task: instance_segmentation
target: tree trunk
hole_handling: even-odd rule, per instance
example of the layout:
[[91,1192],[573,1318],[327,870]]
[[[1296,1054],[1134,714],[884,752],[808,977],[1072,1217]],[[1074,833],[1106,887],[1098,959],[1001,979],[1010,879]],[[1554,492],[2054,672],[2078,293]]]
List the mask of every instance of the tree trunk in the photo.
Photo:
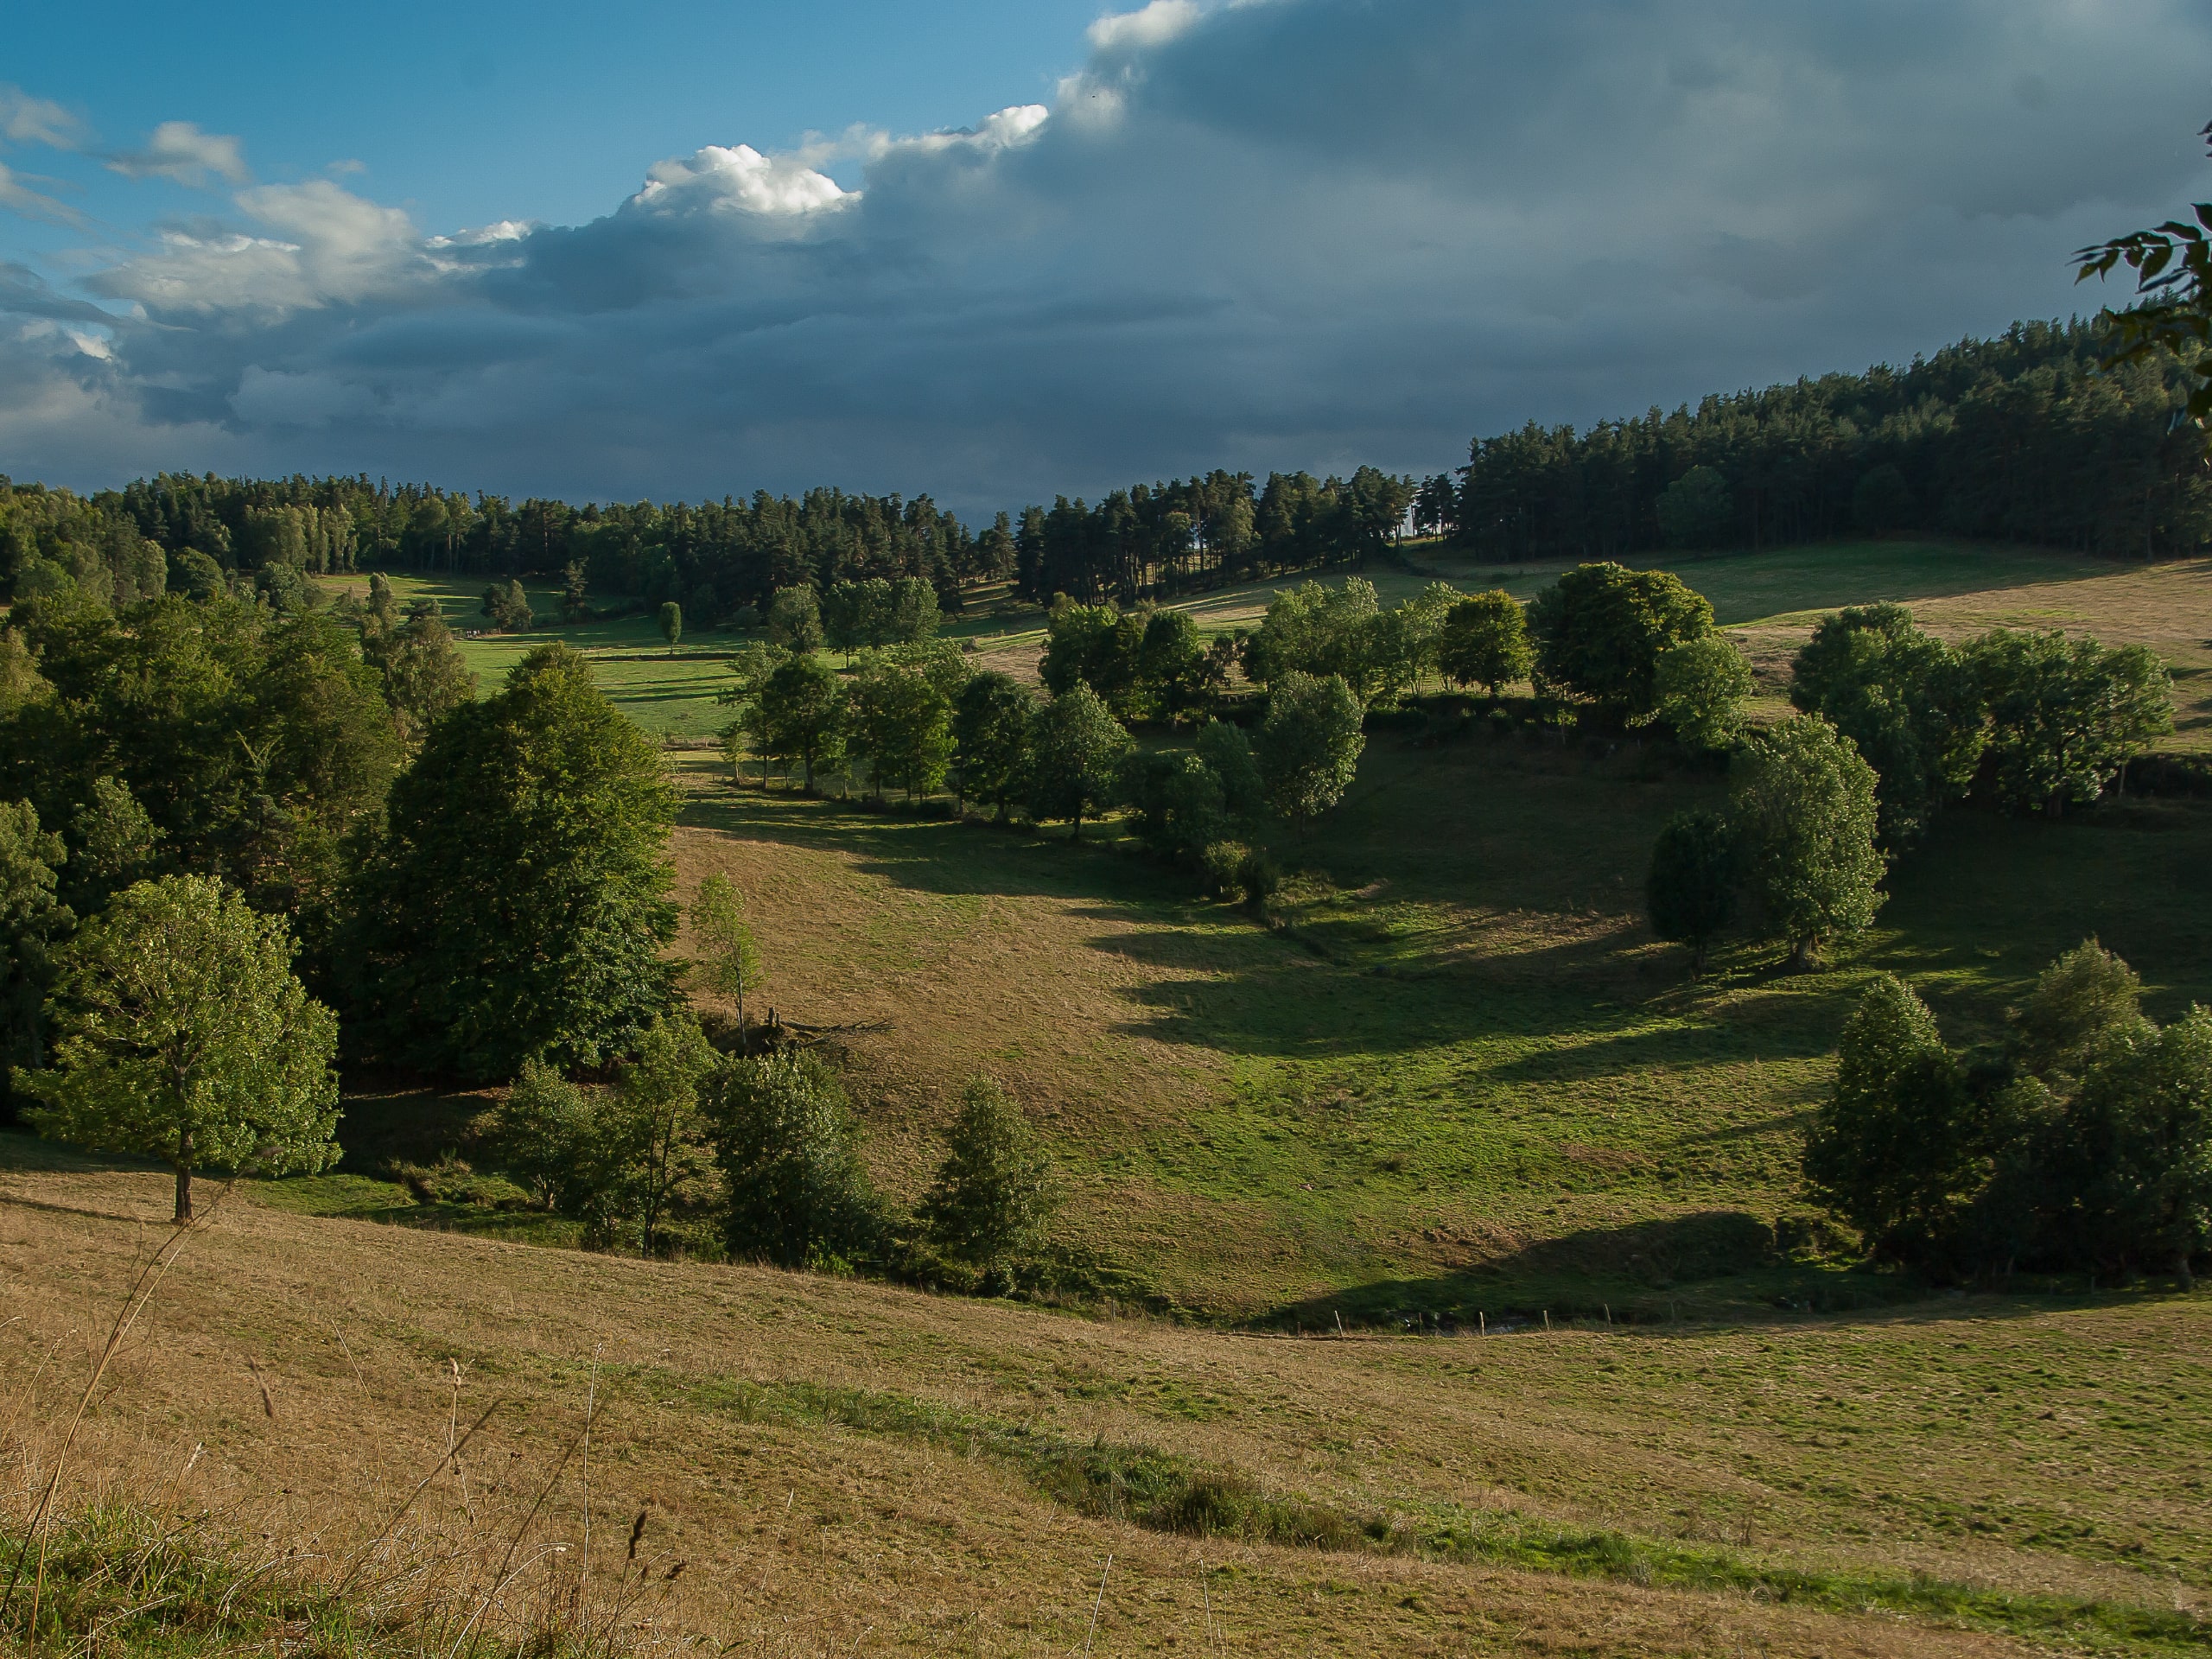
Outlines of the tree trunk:
[[193,1220],[191,1171],[188,1166],[179,1164],[175,1169],[175,1221],[180,1225]]

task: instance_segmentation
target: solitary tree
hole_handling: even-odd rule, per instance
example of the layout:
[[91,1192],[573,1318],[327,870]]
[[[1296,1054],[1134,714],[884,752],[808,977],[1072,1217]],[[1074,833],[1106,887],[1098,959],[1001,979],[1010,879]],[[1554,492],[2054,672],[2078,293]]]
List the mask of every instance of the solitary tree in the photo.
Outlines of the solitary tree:
[[672,600],[662,603],[658,607],[658,619],[659,629],[671,649],[671,656],[683,636],[683,619],[681,605]]
[[989,1268],[1031,1249],[1055,1207],[1052,1159],[1040,1148],[1018,1104],[996,1081],[979,1076],[966,1084],[957,1116],[948,1134],[948,1154],[917,1211],[939,1248],[956,1257]]
[[1885,864],[1874,842],[1877,817],[1874,774],[1848,741],[1816,716],[1796,716],[1768,728],[1737,753],[1730,817],[1750,887],[1774,936],[1791,941],[1790,965],[1807,966],[1824,939],[1858,931],[1868,925],[1885,898],[1878,888]]
[[1444,615],[1437,652],[1440,668],[1446,678],[1459,685],[1484,684],[1495,699],[1505,684],[1527,678],[1533,662],[1522,606],[1501,589],[1471,596],[1455,602]]
[[283,919],[255,913],[238,893],[210,876],[176,876],[127,888],[61,952],[57,999],[62,1010],[52,1068],[19,1075],[19,1087],[46,1103],[29,1116],[42,1134],[91,1147],[159,1158],[175,1170],[175,1218],[192,1218],[192,1173],[211,1164],[271,1174],[323,1170],[337,1160],[336,1019],[290,973],[293,944]]
[[1253,747],[1266,798],[1274,810],[1294,822],[1308,821],[1335,804],[1352,780],[1363,745],[1362,703],[1339,675],[1319,677],[1294,671],[1279,679],[1270,692],[1268,709]]
[[747,1029],[746,997],[766,985],[766,975],[756,939],[745,917],[742,896],[727,875],[716,871],[703,880],[691,907],[690,918],[700,952],[698,968],[701,982],[709,992],[732,998],[737,1007],[741,1040]]
[[586,566],[580,561],[572,561],[564,567],[561,618],[564,624],[573,625],[583,622],[588,619]]
[[1115,798],[1120,759],[1131,745],[1128,735],[1089,684],[1078,679],[1045,706],[1035,716],[1027,777],[1027,804],[1036,820],[1065,819],[1071,822],[1071,840],[1079,840],[1084,816],[1105,808]]
[[1714,813],[1690,812],[1677,815],[1663,826],[1656,842],[1647,883],[1647,911],[1653,931],[1659,938],[1687,944],[1692,951],[1694,973],[1702,974],[1709,945],[1732,919],[1738,877],[1736,846],[1726,820]]

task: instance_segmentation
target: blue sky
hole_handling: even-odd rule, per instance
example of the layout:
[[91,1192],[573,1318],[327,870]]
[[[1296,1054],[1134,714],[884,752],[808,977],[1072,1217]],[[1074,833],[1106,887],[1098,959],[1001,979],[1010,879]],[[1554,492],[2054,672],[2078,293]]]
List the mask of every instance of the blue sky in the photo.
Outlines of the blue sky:
[[1892,359],[2096,302],[2069,288],[2067,253],[2212,194],[2195,130],[2212,111],[2212,10],[2191,0],[1159,0],[1119,13],[1052,0],[582,8],[454,3],[356,9],[221,5],[18,8],[0,62],[0,472],[92,488],[158,469],[359,471],[581,499],[843,486],[931,493],[969,512],[1211,467],[1437,470],[1463,460],[1469,436],[1535,419],[1583,423],[1739,386]]

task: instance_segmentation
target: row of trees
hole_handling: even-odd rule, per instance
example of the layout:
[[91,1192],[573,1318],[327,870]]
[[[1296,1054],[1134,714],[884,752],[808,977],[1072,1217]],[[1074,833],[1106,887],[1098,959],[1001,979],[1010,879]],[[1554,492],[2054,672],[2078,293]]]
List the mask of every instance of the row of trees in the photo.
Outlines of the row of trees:
[[2126,964],[2091,940],[2057,959],[2041,976],[2000,1042],[1962,1053],[1946,1044],[1932,1011],[1901,979],[1882,974],[1867,988],[1842,1033],[1835,1084],[1807,1140],[1803,1169],[1815,1191],[1862,1233],[1872,1254],[1939,1273],[2002,1276],[2018,1268],[2176,1272],[2186,1283],[2212,1244],[2212,1015],[2197,1007],[2163,1029],[2142,1014],[2140,982]]
[[1967,340],[1913,363],[1707,397],[1699,405],[1576,429],[1535,426],[1476,440],[1457,480],[1430,480],[1416,512],[1487,556],[1502,559],[1615,558],[1659,549],[1759,548],[1851,534],[1939,533],[2072,547],[2095,553],[2143,557],[2195,551],[2212,539],[2212,480],[2202,467],[2202,432],[2178,418],[2194,386],[2180,359],[2161,341],[2126,362],[2107,360],[2120,336],[2103,320],[2017,324],[1997,340]]
[[[1045,701],[1002,671],[974,671],[957,652],[942,644],[861,651],[849,674],[841,676],[817,655],[756,646],[737,664],[738,683],[725,696],[740,709],[727,739],[734,768],[746,752],[760,760],[764,786],[775,763],[798,772],[809,790],[827,776],[862,777],[875,796],[896,788],[912,799],[951,786],[962,799],[988,804],[1001,819],[1018,810],[1037,823],[1067,821],[1078,839],[1084,818],[1119,805],[1135,807],[1141,835],[1166,855],[1202,861],[1208,847],[1274,814],[1294,822],[1311,819],[1341,798],[1363,744],[1361,702],[1340,677],[1289,674],[1280,678],[1253,738],[1222,721],[1207,721],[1194,753],[1141,754],[1109,706],[1084,679],[1071,677]],[[1178,768],[1192,796],[1176,796],[1162,767]]]

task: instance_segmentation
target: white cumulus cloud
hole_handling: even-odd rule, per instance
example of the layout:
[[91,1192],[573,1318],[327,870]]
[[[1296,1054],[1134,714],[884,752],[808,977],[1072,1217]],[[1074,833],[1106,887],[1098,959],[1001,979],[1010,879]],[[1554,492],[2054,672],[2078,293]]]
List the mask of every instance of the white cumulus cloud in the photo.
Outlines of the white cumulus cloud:
[[144,147],[136,150],[111,152],[102,158],[110,169],[131,178],[160,177],[198,188],[216,178],[238,185],[251,176],[244,159],[240,141],[233,137],[207,133],[188,121],[171,120],[156,125]]

